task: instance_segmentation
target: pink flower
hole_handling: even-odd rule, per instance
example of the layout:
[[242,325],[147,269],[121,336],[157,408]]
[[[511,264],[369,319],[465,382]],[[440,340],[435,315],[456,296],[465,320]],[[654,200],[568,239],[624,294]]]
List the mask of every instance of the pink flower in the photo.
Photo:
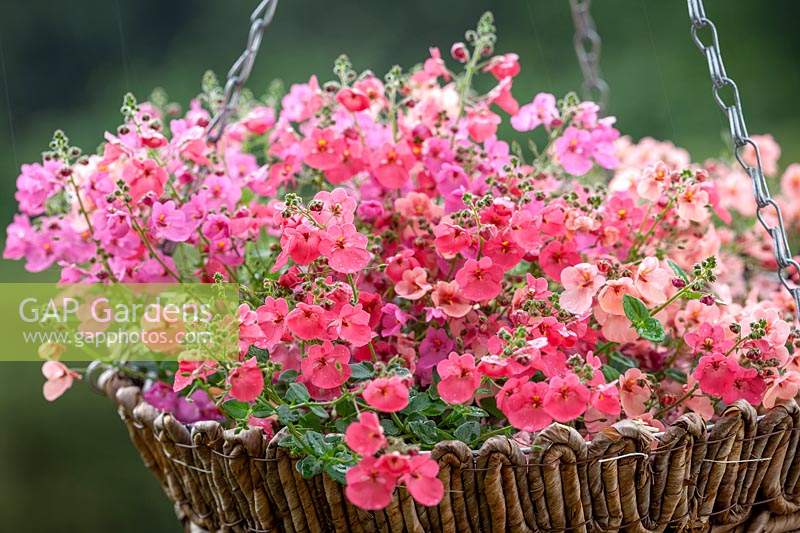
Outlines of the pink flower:
[[471,110],[467,115],[467,127],[470,136],[475,142],[482,143],[496,134],[497,128],[501,121],[500,117],[485,107],[481,107]]
[[481,377],[475,365],[474,355],[469,354],[459,355],[455,352],[451,352],[447,359],[440,361],[437,365],[437,371],[441,379],[438,385],[438,390],[441,396],[447,403],[454,404],[466,403],[470,402],[481,381]]
[[348,363],[352,355],[346,346],[339,344],[335,345],[326,340],[322,345],[316,344],[309,347],[307,357],[301,361],[301,372],[314,386],[324,389],[336,388],[345,383],[352,373]]
[[373,455],[385,446],[387,442],[381,425],[378,416],[371,412],[362,412],[359,416],[359,420],[348,425],[345,434],[345,441],[350,448],[357,453],[363,456]]
[[561,165],[567,173],[577,176],[581,176],[585,174],[592,168],[593,164],[591,157],[594,150],[592,135],[587,131],[570,126],[564,132],[554,143],[555,152]]
[[463,295],[467,298],[474,301],[487,301],[492,299],[500,293],[504,272],[502,268],[493,264],[493,261],[488,257],[483,257],[478,261],[471,259],[467,260],[464,266],[456,273],[455,280],[461,288]]
[[601,309],[607,313],[614,315],[624,315],[623,301],[625,293],[634,296],[638,296],[632,279],[628,277],[623,277],[616,280],[609,280],[606,284],[600,291],[597,297],[598,303]]
[[619,390],[616,384],[601,384],[597,386],[591,397],[591,404],[593,408],[602,413],[615,418],[620,415],[621,411],[620,397]]
[[368,242],[367,237],[359,233],[353,224],[343,224],[330,227],[321,235],[320,250],[328,259],[329,266],[338,272],[348,274],[356,273],[364,269],[370,262],[372,255],[365,249]]
[[176,208],[174,200],[170,200],[164,203],[156,202],[153,205],[150,219],[153,231],[156,238],[165,239],[176,242],[182,242],[187,240],[194,231],[196,226],[187,214],[183,210]]
[[330,335],[328,329],[333,319],[330,313],[320,306],[311,304],[298,303],[297,307],[290,312],[286,318],[286,323],[288,328],[294,335],[303,340],[326,339],[330,339]]
[[284,298],[275,299],[270,296],[266,297],[263,305],[259,306],[256,310],[258,324],[264,334],[265,344],[268,349],[272,349],[281,339],[286,329],[286,317],[288,314],[288,304]]
[[508,53],[503,55],[498,55],[491,58],[486,66],[483,68],[484,72],[489,71],[496,79],[501,80],[508,77],[515,77],[520,71],[519,58],[517,54],[513,53]]
[[678,195],[677,213],[679,217],[687,221],[704,222],[711,216],[706,206],[709,204],[709,195],[705,190],[701,189],[699,185],[691,185]]
[[314,129],[309,137],[305,138],[302,144],[305,153],[304,162],[310,167],[321,170],[328,170],[338,165],[340,160],[340,153],[344,147],[343,139],[337,139],[333,130],[329,129]]
[[370,100],[363,92],[357,89],[343,88],[337,93],[336,97],[337,101],[345,107],[348,111],[357,112],[368,109],[370,105]]
[[593,297],[605,282],[605,277],[600,274],[596,266],[586,263],[581,263],[573,267],[571,266],[563,269],[560,276],[561,281],[565,289],[558,299],[562,308],[576,315],[582,315],[591,308]]
[[734,342],[730,339],[726,338],[725,331],[721,325],[713,325],[707,322],[703,322],[698,329],[688,332],[684,336],[684,340],[694,351],[699,352],[705,351],[711,353],[715,352],[724,353],[733,346]]
[[263,134],[268,130],[272,128],[275,123],[275,112],[273,108],[264,106],[259,106],[252,109],[246,116],[243,121],[244,126],[252,133],[259,135]]
[[343,305],[339,311],[338,319],[333,322],[339,337],[357,347],[364,346],[368,344],[373,337],[373,333],[370,324],[370,314],[364,311],[361,303],[354,305],[348,303]]
[[740,369],[739,365],[733,357],[726,356],[721,353],[715,353],[710,355],[706,355],[700,358],[693,375],[698,382],[702,391],[713,396],[721,396],[732,387],[735,380]]
[[658,201],[668,185],[670,181],[670,171],[666,164],[660,161],[656,165],[647,167],[642,174],[640,179],[637,184],[637,192],[641,198],[654,202]]
[[646,412],[646,404],[650,399],[652,393],[649,381],[646,375],[641,372],[638,368],[631,368],[624,373],[619,379],[620,399],[623,409],[628,417],[636,417],[641,415]]
[[173,392],[178,392],[186,388],[198,379],[205,381],[207,377],[217,372],[217,362],[212,360],[205,361],[187,360],[180,360],[178,363],[178,369],[174,375],[173,388]]
[[507,418],[510,424],[518,429],[531,432],[538,431],[546,427],[553,421],[553,417],[544,409],[544,400],[549,388],[545,382],[527,382],[522,383],[517,389],[512,389],[510,395],[502,402],[498,401],[498,405]]
[[552,416],[556,421],[563,422],[568,422],[575,419],[585,411],[590,399],[590,392],[580,381],[577,375],[570,373],[564,377],[558,376],[551,379],[549,385],[544,401],[544,407],[548,414]]
[[72,371],[65,365],[59,361],[50,360],[44,363],[41,370],[43,375],[47,380],[43,387],[43,395],[46,400],[52,402],[65,393],[72,385],[74,379],[81,376],[77,373]]
[[387,143],[380,150],[376,152],[372,162],[375,177],[382,186],[388,189],[399,189],[408,181],[410,168],[413,163],[413,157],[408,153],[406,149],[399,146],[393,146]]
[[427,271],[421,267],[417,267],[403,272],[402,279],[395,287],[395,292],[400,296],[409,300],[417,300],[421,298],[431,289],[431,285],[427,281]]
[[230,386],[230,395],[237,400],[245,402],[253,402],[259,397],[264,387],[264,381],[262,372],[258,365],[257,357],[252,357],[233,370],[228,377],[228,383]]
[[408,405],[409,397],[409,393],[408,386],[402,378],[395,376],[377,378],[369,382],[362,394],[366,403],[378,411],[391,413],[400,411]]
[[763,404],[765,408],[772,409],[779,400],[787,401],[796,397],[800,391],[800,374],[794,371],[788,371],[783,375],[774,380],[765,392],[763,399]]
[[385,508],[391,501],[396,482],[395,478],[385,472],[376,465],[377,461],[374,457],[366,456],[355,466],[349,469],[345,475],[346,483],[345,492],[349,501],[360,508],[367,510],[379,510]]
[[723,391],[722,398],[727,404],[737,400],[742,399],[755,406],[760,404],[766,388],[766,383],[755,368],[744,368],[740,367],[733,380],[732,384]]
[[547,93],[538,93],[531,102],[520,107],[518,113],[511,117],[511,125],[515,130],[523,132],[531,131],[542,125],[549,129],[553,123],[559,120],[559,113],[556,104],[556,99],[554,95]]
[[447,315],[454,318],[459,318],[463,317],[469,313],[473,306],[467,299],[462,296],[458,283],[454,281],[452,282],[438,281],[431,295],[431,298],[435,306],[440,309]]
[[412,497],[419,503],[426,506],[433,506],[438,505],[442,498],[444,493],[443,483],[438,478],[439,468],[438,463],[434,461],[427,455],[420,454],[412,456],[408,464],[409,471],[400,478],[405,485]]
[[152,192],[156,199],[160,197],[163,192],[164,185],[168,179],[168,175],[165,169],[161,168],[155,161],[148,159],[143,160],[133,159],[124,167],[122,175],[130,188],[130,194],[134,203],[137,203],[146,194]]
[[575,243],[572,241],[563,242],[556,240],[552,240],[543,247],[539,255],[539,262],[542,269],[549,277],[555,280],[559,280],[561,272],[566,266],[575,265],[581,261],[581,256],[577,253]]
[[651,303],[660,304],[667,300],[666,291],[670,283],[672,277],[668,271],[660,266],[659,260],[654,257],[646,257],[639,265],[634,280],[634,284],[638,292]]

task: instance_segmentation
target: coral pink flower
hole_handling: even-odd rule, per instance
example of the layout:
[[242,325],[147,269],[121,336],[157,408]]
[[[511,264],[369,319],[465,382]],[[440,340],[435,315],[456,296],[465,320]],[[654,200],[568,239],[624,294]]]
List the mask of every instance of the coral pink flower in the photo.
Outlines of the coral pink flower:
[[796,198],[800,197],[800,164],[794,163],[788,166],[784,172],[780,182],[782,195],[788,198]]
[[396,210],[405,217],[410,218],[420,217],[430,221],[437,219],[443,215],[443,208],[433,202],[429,196],[423,193],[417,192],[409,192],[408,194],[395,200],[394,205]]
[[454,318],[461,318],[467,315],[474,305],[462,296],[460,288],[457,282],[452,282],[438,281],[431,295],[431,298],[435,306],[440,309],[447,315]]
[[646,404],[650,399],[652,392],[648,377],[637,368],[631,368],[624,373],[619,379],[620,399],[623,409],[628,417],[636,417],[641,415],[646,412]]
[[44,363],[41,370],[43,375],[47,380],[43,387],[43,395],[46,400],[51,402],[63,395],[65,391],[71,387],[74,379],[80,377],[79,374],[71,370],[59,361],[50,360]]
[[519,56],[514,53],[506,53],[508,54],[498,55],[491,58],[483,70],[491,73],[496,79],[501,80],[505,78],[518,76],[517,75],[520,71]]
[[531,102],[520,107],[519,111],[511,119],[511,125],[515,130],[523,132],[531,131],[542,125],[549,129],[553,123],[559,120],[559,114],[554,95],[547,93],[538,93]]
[[543,247],[539,255],[539,262],[542,269],[549,277],[555,280],[559,280],[562,271],[565,267],[579,263],[581,258],[577,251],[575,243],[572,241],[563,242],[556,240],[552,240]]
[[574,314],[579,315],[583,314],[591,308],[593,297],[605,282],[605,277],[600,273],[596,266],[586,263],[581,263],[573,267],[566,267],[561,271],[560,278],[565,289],[558,299],[562,308]]
[[286,323],[288,328],[294,335],[303,340],[324,339],[329,339],[330,335],[328,329],[333,319],[333,315],[320,306],[302,303],[298,303],[297,307],[290,312],[286,318]]
[[447,403],[454,404],[466,403],[470,402],[481,381],[481,377],[475,365],[474,355],[468,354],[459,355],[455,352],[451,352],[447,359],[440,361],[437,365],[437,371],[441,379],[438,388],[440,395]]
[[329,389],[338,387],[347,381],[351,374],[349,363],[351,355],[346,346],[339,344],[335,345],[326,340],[323,344],[312,345],[308,349],[308,355],[301,363],[301,372],[313,385],[322,389]]
[[731,388],[740,370],[740,366],[734,358],[726,356],[721,353],[715,353],[710,355],[706,355],[700,358],[693,375],[699,384],[702,391],[708,394],[716,396],[722,396],[727,390]]
[[283,298],[276,299],[270,296],[266,297],[263,305],[259,306],[256,310],[258,324],[264,335],[264,341],[267,348],[272,349],[281,339],[286,329],[286,316],[289,314],[287,301]]
[[406,382],[399,376],[377,378],[369,382],[362,394],[366,402],[372,407],[382,412],[386,412],[390,413],[399,411],[403,409],[408,405],[409,397],[409,391]]
[[405,485],[412,497],[419,503],[426,506],[434,506],[438,505],[442,498],[444,493],[443,483],[438,479],[439,467],[437,462],[433,460],[427,455],[420,454],[411,457],[408,466],[409,471],[400,478]]
[[273,269],[275,271],[285,265],[289,257],[299,265],[306,265],[317,259],[320,255],[321,232],[306,225],[301,225],[295,228],[286,228],[281,238],[281,251],[275,262]]
[[237,400],[245,402],[253,402],[258,398],[264,387],[264,381],[262,372],[258,365],[257,357],[251,357],[231,372],[228,377],[228,383],[230,386],[230,395]]
[[362,412],[359,416],[359,420],[348,425],[345,434],[345,441],[349,447],[357,453],[363,456],[373,455],[385,446],[387,442],[381,425],[378,416],[371,412]]
[[482,257],[479,262],[470,258],[465,264],[456,274],[455,279],[460,287],[463,295],[467,298],[474,301],[487,301],[492,299],[500,293],[504,272],[502,268],[494,264],[491,258],[487,257]]
[[363,346],[369,343],[373,336],[372,330],[370,326],[370,314],[364,311],[361,303],[354,305],[347,303],[340,308],[338,319],[332,322],[336,329],[339,337],[357,347]]
[[395,287],[395,291],[399,296],[409,300],[417,300],[423,297],[432,287],[427,281],[427,271],[421,267],[417,267],[403,272],[402,279]]
[[498,265],[507,271],[511,269],[519,263],[525,255],[525,250],[513,239],[510,231],[500,233],[490,240],[486,241],[484,248],[484,253],[491,258],[494,264]]
[[598,385],[592,394],[591,399],[591,404],[593,408],[602,413],[615,418],[621,414],[621,409],[619,389],[615,383]]
[[597,297],[598,303],[601,309],[607,313],[614,315],[624,315],[623,301],[625,293],[634,296],[639,296],[636,290],[632,279],[628,277],[623,277],[616,280],[609,280],[606,284],[600,291]]
[[570,373],[564,377],[558,376],[551,379],[544,400],[544,407],[548,414],[560,422],[569,422],[581,415],[586,409],[590,399],[590,393],[587,387],[581,383],[577,375]]
[[343,88],[337,93],[336,97],[337,101],[345,107],[348,111],[357,112],[368,109],[370,105],[370,101],[366,94],[357,89]]
[[345,492],[349,501],[360,508],[367,510],[379,510],[385,508],[390,503],[397,479],[389,475],[377,466],[377,461],[374,457],[366,456],[355,466],[349,469],[345,475],[346,483]]
[[182,210],[177,208],[173,199],[164,203],[156,202],[152,205],[151,220],[152,228],[156,238],[165,239],[176,242],[182,242],[187,240],[194,231],[196,226],[187,214]]
[[651,303],[660,304],[667,300],[666,290],[670,284],[671,276],[667,270],[661,267],[658,259],[654,257],[646,257],[639,265],[634,280],[634,284],[638,292]]
[[150,159],[141,160],[137,159],[133,159],[123,168],[123,178],[127,183],[130,188],[130,194],[134,203],[138,203],[141,198],[148,193],[151,193],[157,198],[163,194],[164,186],[168,178],[168,174],[166,170]]
[[546,427],[553,421],[553,417],[544,409],[544,400],[549,388],[545,382],[525,382],[515,390],[502,402],[500,407],[511,425],[518,429],[531,432],[540,430]]
[[482,143],[496,134],[497,128],[501,121],[500,117],[485,107],[471,110],[467,115],[467,124],[469,135],[475,142]]
[[275,122],[275,112],[273,108],[264,106],[259,106],[252,109],[245,117],[243,121],[244,126],[252,133],[257,135],[261,135],[274,126]]
[[764,407],[771,410],[779,400],[787,401],[796,397],[800,391],[800,375],[793,371],[790,371],[774,380],[764,393],[763,402]]
[[655,203],[661,196],[670,182],[670,171],[666,164],[660,161],[656,165],[646,168],[637,184],[637,192],[641,198],[648,200]]
[[679,217],[687,221],[704,222],[710,217],[710,213],[706,206],[709,204],[709,194],[698,185],[691,185],[678,195],[677,213]]
[[399,189],[408,181],[410,168],[413,163],[413,158],[407,150],[400,145],[396,146],[385,144],[376,154],[372,162],[375,177],[382,186],[388,189]]
[[187,360],[180,360],[178,363],[178,368],[174,376],[173,387],[173,392],[178,392],[186,388],[198,379],[205,381],[207,377],[217,372],[217,362],[212,360],[205,361]]
[[370,261],[372,256],[366,249],[368,241],[367,237],[359,233],[353,224],[343,224],[330,227],[321,235],[320,250],[328,259],[329,265],[337,272],[348,274],[356,273],[364,269]]
[[328,170],[338,165],[340,160],[340,154],[344,147],[343,139],[336,139],[334,130],[328,129],[314,129],[308,137],[302,142],[302,146],[305,152],[304,162],[310,167],[321,170]]

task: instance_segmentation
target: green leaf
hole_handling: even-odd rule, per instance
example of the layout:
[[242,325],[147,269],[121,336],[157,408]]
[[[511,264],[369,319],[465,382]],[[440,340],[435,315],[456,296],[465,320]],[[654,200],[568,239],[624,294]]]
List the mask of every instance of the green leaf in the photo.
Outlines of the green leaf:
[[295,381],[299,375],[299,372],[295,370],[290,369],[281,373],[278,379],[279,383],[290,383]]
[[369,379],[374,376],[374,371],[372,367],[364,362],[358,363],[350,364],[351,374],[350,379],[356,380],[360,380]]
[[255,357],[259,363],[265,363],[269,358],[269,353],[267,350],[259,348],[254,345],[250,345],[248,349],[247,358]]
[[317,457],[311,456],[305,456],[296,465],[297,471],[306,479],[314,477],[322,472],[322,462]]
[[496,403],[496,399],[493,395],[479,399],[479,403],[482,408],[493,417],[502,419],[506,417],[498,408]]
[[660,343],[664,341],[666,335],[662,325],[657,319],[651,317],[645,320],[643,323],[636,325],[636,330],[640,337],[656,343]]
[[423,412],[431,405],[431,401],[428,395],[424,393],[418,393],[412,397],[410,401],[408,406],[402,411],[404,414],[419,413]]
[[286,395],[286,400],[292,403],[302,403],[307,401],[310,399],[310,395],[305,385],[297,382],[294,382],[289,385]]
[[638,366],[636,361],[633,359],[625,356],[618,352],[612,352],[608,358],[609,365],[619,372],[623,373],[631,368],[635,368]]
[[262,405],[257,405],[253,410],[251,414],[257,418],[265,418],[275,414],[275,409],[269,405],[264,404]]
[[696,291],[688,290],[683,293],[682,298],[686,300],[695,300],[699,299],[704,295],[701,293]]
[[383,428],[385,434],[389,436],[398,436],[401,432],[400,428],[395,424],[395,422],[390,419],[381,419],[380,423]]
[[242,420],[247,418],[250,412],[250,404],[236,400],[229,400],[221,405],[223,412],[231,418],[238,420]]
[[680,279],[687,283],[689,282],[689,278],[686,272],[678,265],[671,260],[667,259],[667,262],[670,267]]
[[453,434],[457,439],[467,444],[469,444],[480,436],[481,428],[480,424],[476,421],[467,421],[456,428]]
[[318,405],[313,405],[309,407],[309,408],[311,412],[321,419],[324,420],[329,418],[329,415],[327,411],[322,407]]
[[601,370],[607,382],[613,381],[617,379],[621,376],[621,372],[615,368],[609,365],[603,365]]
[[644,323],[651,316],[649,311],[645,304],[639,299],[626,293],[623,297],[623,307],[626,317],[636,326]]
[[304,437],[306,444],[313,450],[315,455],[322,456],[329,450],[329,446],[326,442],[323,435],[315,431],[308,431]]
[[276,411],[278,416],[279,422],[284,425],[295,422],[299,419],[299,413],[288,406],[284,404],[278,406]]
[[187,279],[191,279],[195,277],[195,271],[199,265],[200,261],[200,253],[197,247],[182,242],[177,244],[172,256],[177,272],[181,278]]
[[680,383],[685,384],[688,382],[687,375],[683,372],[677,369],[673,368],[669,368],[664,371],[664,373],[666,376]]
[[356,412],[355,402],[351,398],[343,397],[335,402],[334,406],[336,413],[339,417],[346,418],[353,416]]
[[425,444],[436,444],[439,440],[439,432],[435,424],[432,420],[414,420],[409,422],[408,421],[408,426],[412,433],[420,439]]
[[333,463],[333,464],[330,463],[325,465],[324,469],[326,474],[332,479],[336,481],[341,484],[345,484],[345,475],[347,471],[348,467],[346,465],[342,464]]

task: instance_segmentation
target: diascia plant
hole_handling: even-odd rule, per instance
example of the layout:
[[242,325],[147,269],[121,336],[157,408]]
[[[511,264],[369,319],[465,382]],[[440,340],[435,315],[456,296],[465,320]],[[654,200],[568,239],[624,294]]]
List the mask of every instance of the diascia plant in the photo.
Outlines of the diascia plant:
[[[709,419],[739,398],[766,409],[796,396],[800,384],[792,301],[763,269],[775,270],[771,251],[756,225],[748,179],[724,160],[693,164],[685,151],[662,141],[621,139],[613,119],[573,95],[511,95],[520,66],[515,53],[496,55],[493,19],[486,13],[464,43],[453,44],[447,62],[438,48],[408,73],[395,66],[385,77],[355,70],[344,55],[335,62],[336,80],[321,84],[315,75],[281,95],[277,85],[263,99],[244,98],[237,118],[215,146],[206,141],[205,128],[220,102],[221,87],[208,75],[201,94],[183,115],[159,93],[146,104],[126,96],[123,125],[106,137],[97,154],[84,156],[59,132],[42,163],[23,165],[16,195],[20,211],[9,228],[5,258],[24,259],[30,272],[58,265],[62,282],[238,282],[241,286],[239,362],[183,360],[158,370],[121,368],[129,372],[150,372],[145,398],[187,423],[214,418],[239,427],[258,426],[269,436],[280,429],[284,445],[303,458],[297,467],[305,477],[324,473],[346,484],[348,499],[364,509],[384,508],[400,484],[422,505],[435,505],[443,495],[437,465],[427,453],[439,440],[458,439],[475,448],[492,435],[505,435],[529,443],[531,434],[554,422],[572,425],[588,437],[624,417],[660,429],[687,410]],[[796,228],[800,212],[800,165],[790,165],[780,179],[786,224]],[[79,374],[54,359],[44,364],[46,398],[59,396]],[[768,174],[778,179],[778,145],[768,136],[758,139]],[[497,138],[504,119],[526,140],[526,148]]]

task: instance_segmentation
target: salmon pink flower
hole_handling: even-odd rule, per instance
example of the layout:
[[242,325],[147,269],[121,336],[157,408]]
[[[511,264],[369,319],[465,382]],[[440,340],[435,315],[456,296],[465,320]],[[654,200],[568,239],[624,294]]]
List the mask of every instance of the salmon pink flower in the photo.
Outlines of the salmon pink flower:
[[625,413],[629,417],[636,417],[641,415],[646,412],[646,403],[649,401],[652,394],[652,390],[647,376],[637,368],[632,368],[628,370],[619,378],[620,400]]
[[130,194],[134,203],[138,203],[146,194],[152,193],[156,199],[163,194],[164,186],[168,178],[168,172],[151,159],[132,159],[124,168],[122,174],[123,178],[127,183],[130,188]]
[[796,397],[800,391],[800,374],[794,371],[789,371],[776,379],[771,383],[764,394],[763,401],[764,408],[772,409],[779,400],[787,401]]
[[699,384],[702,391],[713,396],[721,396],[733,386],[734,381],[739,373],[740,367],[736,360],[732,357],[723,355],[722,353],[714,353],[714,354],[702,356],[699,360],[693,375]]
[[180,360],[178,363],[178,368],[174,375],[173,388],[173,392],[179,392],[192,384],[195,380],[199,379],[204,381],[210,376],[217,372],[217,362],[212,360],[205,361],[189,360]]
[[359,233],[353,224],[343,224],[330,227],[320,235],[320,250],[328,259],[329,265],[337,272],[348,274],[356,273],[364,269],[373,257],[366,249],[368,241],[367,237]]
[[398,189],[404,186],[408,180],[409,176],[409,171],[413,163],[414,159],[407,149],[400,145],[394,146],[387,143],[375,154],[372,163],[375,177],[382,186],[388,189]]
[[659,260],[654,257],[646,257],[638,266],[634,280],[634,284],[638,292],[651,303],[659,304],[664,303],[667,299],[666,289],[670,286],[670,282],[672,277],[668,271],[660,266]]
[[438,281],[431,295],[431,298],[435,306],[440,309],[448,316],[455,318],[461,318],[467,315],[473,306],[467,299],[462,296],[460,288],[457,282],[452,282]]
[[483,68],[484,72],[490,72],[496,79],[501,80],[508,77],[514,77],[518,75],[520,71],[519,56],[513,52],[501,55],[493,56],[488,62],[486,66]]
[[328,330],[333,320],[333,315],[320,306],[311,304],[298,303],[297,307],[290,312],[286,317],[286,323],[288,328],[294,335],[303,340],[326,339],[330,339],[330,334]]
[[515,130],[523,132],[532,131],[541,125],[549,129],[555,122],[559,120],[559,114],[554,95],[547,93],[538,93],[530,103],[523,105],[515,115],[511,119],[511,125]]
[[447,359],[440,361],[436,367],[441,380],[438,385],[439,394],[448,404],[457,404],[470,402],[481,381],[481,377],[475,365],[474,355],[468,354],[459,355],[455,352],[451,352]]
[[606,284],[600,291],[597,297],[598,303],[601,309],[607,313],[614,315],[624,315],[623,301],[624,295],[628,294],[635,297],[639,295],[636,290],[632,279],[628,277],[623,277],[616,280],[609,280]]
[[322,345],[316,344],[309,347],[307,357],[301,361],[301,372],[313,385],[322,389],[329,389],[338,387],[347,381],[351,374],[349,363],[351,355],[346,346],[339,344],[335,345],[326,340]]
[[433,460],[427,455],[418,454],[411,457],[408,466],[409,471],[400,478],[405,485],[412,497],[420,504],[427,506],[434,506],[438,505],[442,498],[444,493],[443,483],[438,479],[439,467],[437,462]]
[[368,109],[370,105],[370,101],[366,94],[357,89],[349,88],[343,88],[337,93],[336,97],[337,101],[345,107],[348,111],[357,112]]
[[373,455],[385,446],[387,442],[385,437],[383,428],[380,424],[378,416],[371,412],[362,412],[359,416],[359,420],[348,425],[345,434],[345,442],[355,452],[363,456],[368,456]]
[[706,206],[709,204],[709,194],[698,185],[691,185],[678,195],[677,212],[679,217],[685,220],[703,223],[711,216]]
[[379,411],[388,413],[397,412],[403,409],[408,405],[409,397],[409,390],[405,381],[398,376],[377,378],[369,382],[362,393],[364,399],[370,406]]
[[336,138],[334,131],[330,129],[314,129],[308,137],[303,141],[302,146],[305,152],[304,162],[311,167],[320,170],[327,170],[339,165],[340,153],[343,149],[343,140]]
[[366,510],[381,510],[390,504],[397,480],[376,466],[377,461],[374,457],[366,456],[355,466],[349,469],[345,475],[346,483],[345,492],[349,501],[360,508]]
[[508,419],[509,423],[514,427],[521,430],[531,432],[538,431],[548,426],[553,420],[553,416],[544,409],[544,401],[549,389],[548,385],[543,382],[525,382],[513,391],[498,405]]
[[228,377],[228,383],[230,386],[230,395],[235,399],[244,402],[253,402],[259,397],[264,387],[264,381],[262,372],[258,365],[257,357],[251,357],[231,372]]
[[340,308],[338,319],[331,323],[336,329],[339,337],[357,347],[364,346],[369,343],[373,336],[372,330],[370,326],[370,314],[364,311],[361,303],[354,305],[347,303]]
[[562,308],[576,315],[582,315],[591,308],[593,298],[605,282],[605,277],[600,274],[596,266],[586,263],[582,263],[572,267],[567,267],[562,270],[560,278],[565,289],[559,297],[559,302]]
[[482,143],[496,134],[497,128],[501,121],[500,117],[485,107],[471,110],[467,115],[467,126],[470,137],[476,142]]
[[590,393],[587,387],[581,383],[577,375],[570,373],[564,377],[558,376],[551,379],[544,400],[544,407],[548,414],[560,422],[568,422],[580,416],[586,409],[590,399]]
[[656,165],[646,168],[637,184],[637,193],[642,198],[654,202],[658,201],[661,196],[670,182],[670,171],[666,164],[660,161]]
[[72,371],[65,365],[59,361],[50,360],[44,363],[41,370],[43,375],[47,380],[43,387],[43,395],[46,400],[52,402],[65,393],[72,385],[75,378],[81,378],[77,372]]
[[601,384],[596,387],[591,397],[591,404],[593,408],[602,413],[615,418],[621,414],[621,409],[619,389],[616,384]]
[[501,292],[501,283],[503,278],[504,272],[502,268],[494,264],[491,258],[487,257],[483,257],[478,261],[471,259],[467,260],[464,266],[456,273],[455,280],[461,288],[462,294],[467,298],[474,301],[487,301],[496,297]]
[[284,298],[276,298],[269,296],[266,297],[263,305],[259,306],[256,310],[258,324],[264,335],[264,341],[267,348],[272,349],[281,339],[286,329],[286,317],[289,313],[288,308],[288,304]]
[[275,115],[275,111],[273,108],[264,106],[259,106],[252,109],[245,117],[243,121],[243,124],[247,130],[254,134],[259,135],[263,134],[274,126],[276,120]]
[[403,272],[402,280],[395,286],[395,291],[399,296],[409,300],[417,300],[423,297],[431,289],[431,285],[427,281],[427,271],[421,267],[417,267]]

